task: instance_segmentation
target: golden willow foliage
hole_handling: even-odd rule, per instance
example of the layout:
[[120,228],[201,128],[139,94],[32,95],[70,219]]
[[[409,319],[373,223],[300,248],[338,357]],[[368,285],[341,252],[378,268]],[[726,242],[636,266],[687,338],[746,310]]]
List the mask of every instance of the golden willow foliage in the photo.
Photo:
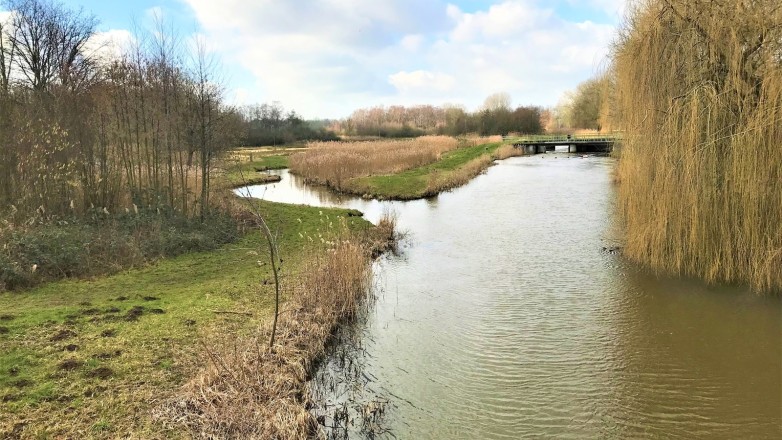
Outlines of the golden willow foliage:
[[617,174],[619,181],[619,207],[627,229],[626,256],[662,271],[699,276],[714,282],[749,282],[758,292],[782,290],[782,43],[782,4],[777,0],[740,1],[730,0],[650,0],[639,3],[630,16],[614,50],[617,110],[627,134]]

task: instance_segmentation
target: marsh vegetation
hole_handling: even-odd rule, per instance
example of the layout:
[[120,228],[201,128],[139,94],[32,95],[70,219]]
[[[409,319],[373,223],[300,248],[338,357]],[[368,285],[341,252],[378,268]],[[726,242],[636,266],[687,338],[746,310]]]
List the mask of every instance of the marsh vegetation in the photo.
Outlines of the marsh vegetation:
[[292,155],[290,161],[292,172],[301,176],[308,182],[327,186],[336,191],[372,198],[391,199],[412,199],[432,196],[464,184],[484,170],[495,160],[521,154],[521,150],[508,145],[503,145],[501,137],[481,137],[455,138],[444,136],[426,136],[407,140],[383,140],[359,142],[326,143],[314,144],[305,151]]

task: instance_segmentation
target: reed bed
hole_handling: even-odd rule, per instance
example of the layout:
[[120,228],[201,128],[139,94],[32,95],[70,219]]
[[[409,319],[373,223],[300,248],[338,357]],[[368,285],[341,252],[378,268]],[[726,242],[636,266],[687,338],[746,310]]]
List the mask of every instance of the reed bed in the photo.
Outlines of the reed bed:
[[429,177],[425,194],[427,196],[432,196],[440,193],[463,185],[467,183],[473,178],[483,172],[491,166],[494,160],[490,155],[484,154],[466,163],[462,166],[454,170],[441,172],[442,171],[434,171]]
[[510,144],[506,144],[501,146],[493,153],[492,157],[496,160],[503,160],[512,157],[516,157],[525,155],[523,148],[519,148],[514,146]]
[[498,143],[503,141],[503,137],[500,135],[495,135],[491,136],[468,136],[462,139],[465,146],[475,146],[493,143]]
[[392,174],[427,165],[437,161],[443,153],[459,148],[459,140],[445,136],[425,136],[413,139],[367,141],[363,142],[316,142],[308,144],[308,150],[290,156],[290,168],[293,173],[303,176],[307,182],[329,186],[340,191],[345,190],[345,185],[348,180],[359,177],[384,174]]
[[194,436],[204,438],[276,439],[303,439],[324,437],[317,421],[309,411],[311,405],[307,382],[312,375],[315,362],[324,355],[326,347],[339,325],[355,317],[366,303],[371,281],[371,262],[379,247],[387,246],[393,239],[395,219],[387,215],[369,236],[344,235],[330,238],[328,251],[313,255],[303,271],[289,287],[289,299],[280,315],[275,346],[270,349],[266,344],[271,330],[270,325],[263,326],[254,337],[239,340],[227,346],[220,341],[205,344],[205,351],[211,361],[210,366],[184,388],[180,396],[157,409],[154,415],[168,427],[187,427]]
[[651,0],[640,3],[631,14],[614,49],[617,116],[626,133],[616,177],[619,182],[618,207],[626,229],[626,256],[661,272],[699,276],[711,282],[748,282],[756,292],[782,292],[782,89],[782,11],[777,0],[694,2],[687,0]]
[[[435,171],[429,177],[426,191],[427,195],[434,195],[466,184],[476,176],[482,173],[492,165],[495,160],[503,160],[512,157],[522,156],[525,154],[523,149],[515,147],[510,144],[505,144],[500,146],[490,154],[484,154],[469,161],[463,165],[453,170],[442,172]],[[501,136],[494,136],[490,137],[475,138],[475,146],[484,145],[488,142],[493,142],[502,141]]]

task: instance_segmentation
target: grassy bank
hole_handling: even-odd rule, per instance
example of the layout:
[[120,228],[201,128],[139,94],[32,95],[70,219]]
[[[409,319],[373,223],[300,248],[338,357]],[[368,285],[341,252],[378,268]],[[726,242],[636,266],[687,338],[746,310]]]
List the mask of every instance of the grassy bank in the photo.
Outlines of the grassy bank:
[[429,165],[412,169],[396,174],[370,176],[353,179],[345,185],[345,192],[383,199],[414,199],[432,196],[449,189],[463,185],[490,166],[497,151],[501,147],[502,143],[491,143],[457,149],[444,154],[441,159]]
[[289,166],[289,157],[286,149],[281,155],[279,149],[269,150],[254,150],[238,149],[233,152],[223,164],[225,185],[232,188],[246,185],[270,183],[275,182],[280,180],[279,176],[266,173],[265,171],[288,168]]
[[[195,253],[161,261],[155,265],[91,281],[70,280],[51,283],[28,291],[0,293],[0,438],[151,437],[190,437],[183,428],[152,417],[153,410],[180,392],[182,385],[210,365],[202,341],[225,341],[248,334],[269,318],[272,309],[273,287],[258,233],[250,233],[238,241],[211,252]],[[271,228],[279,233],[280,252],[284,259],[282,274],[288,285],[295,285],[311,260],[327,247],[327,237],[342,224],[357,234],[365,234],[373,229],[369,223],[345,210],[323,209],[258,202]]]
[[[314,405],[310,400],[307,383],[315,363],[325,352],[326,347],[339,326],[354,318],[366,306],[371,279],[371,257],[380,249],[393,243],[395,220],[385,216],[374,230],[374,239],[356,239],[355,235],[338,234],[327,240],[328,252],[316,258],[309,258],[280,317],[277,333],[267,325],[249,337],[215,344],[209,355],[212,362],[175,397],[159,408],[157,414],[170,425],[184,427],[199,438],[298,439],[325,438],[318,421],[307,409]],[[277,338],[272,349],[266,345],[270,335],[275,333]]]
[[[317,166],[312,166],[310,158],[297,156],[292,159],[292,170],[311,182],[325,185],[339,192],[374,198],[406,200],[432,196],[444,191],[463,185],[490,166],[494,159],[502,159],[521,154],[521,150],[505,145],[498,141],[486,143],[487,139],[468,141],[461,140],[459,144],[448,144],[447,148],[433,149],[430,155],[418,161],[408,160],[395,161],[399,155],[406,159],[409,156],[384,150],[385,144],[378,143],[373,147],[375,151],[369,150],[369,146],[361,148],[369,151],[360,153],[371,157],[346,169],[341,168],[344,161],[337,160],[317,162]],[[346,156],[351,152],[349,144],[343,147],[341,155]]]

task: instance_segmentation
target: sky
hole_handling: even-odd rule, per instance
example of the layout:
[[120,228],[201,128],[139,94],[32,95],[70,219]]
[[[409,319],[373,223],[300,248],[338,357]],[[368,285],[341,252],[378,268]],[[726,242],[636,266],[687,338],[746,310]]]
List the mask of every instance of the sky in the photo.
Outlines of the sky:
[[315,0],[60,0],[65,6],[94,14],[99,21],[100,38],[123,42],[144,31],[153,31],[156,16],[186,40],[200,38],[222,66],[221,75],[227,102],[239,105],[277,101],[308,119],[347,117],[355,109],[380,105],[457,104],[475,111],[491,93],[508,92],[514,105],[554,106],[566,92],[600,71],[604,66],[617,27],[624,14],[625,0]]

